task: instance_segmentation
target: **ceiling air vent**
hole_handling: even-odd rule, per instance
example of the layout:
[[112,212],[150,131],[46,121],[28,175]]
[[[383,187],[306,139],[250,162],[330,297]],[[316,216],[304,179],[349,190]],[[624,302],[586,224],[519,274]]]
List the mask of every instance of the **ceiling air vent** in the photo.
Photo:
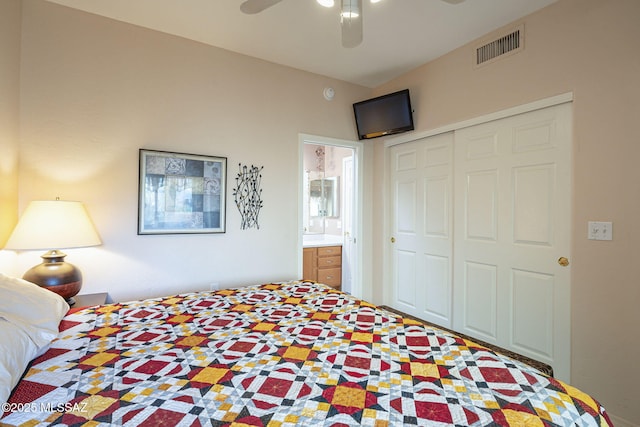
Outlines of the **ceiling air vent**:
[[478,66],[492,62],[499,58],[503,57],[507,54],[512,54],[521,50],[523,46],[524,26],[520,25],[517,29],[490,42],[476,48],[476,54],[475,65]]

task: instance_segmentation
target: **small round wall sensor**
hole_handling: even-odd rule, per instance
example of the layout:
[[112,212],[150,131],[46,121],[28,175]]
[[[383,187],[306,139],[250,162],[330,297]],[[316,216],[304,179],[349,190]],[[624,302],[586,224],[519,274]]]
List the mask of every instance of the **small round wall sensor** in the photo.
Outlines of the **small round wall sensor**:
[[330,87],[326,87],[323,91],[324,98],[329,101],[330,101],[334,98],[335,94],[335,93],[334,89]]

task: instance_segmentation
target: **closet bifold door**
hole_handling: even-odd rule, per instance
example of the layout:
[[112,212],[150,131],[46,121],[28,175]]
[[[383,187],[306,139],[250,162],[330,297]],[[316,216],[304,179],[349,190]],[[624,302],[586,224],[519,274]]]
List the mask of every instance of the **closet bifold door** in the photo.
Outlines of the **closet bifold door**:
[[570,264],[557,262],[563,258],[570,260],[571,144],[571,104],[562,104],[465,128],[455,132],[454,175],[455,211],[453,329],[460,332],[532,358],[553,366],[556,377],[569,380],[570,344]]
[[392,293],[390,305],[403,312],[448,328],[452,326],[452,187],[453,133],[448,133],[390,147],[390,169],[391,235],[388,239],[391,268]]

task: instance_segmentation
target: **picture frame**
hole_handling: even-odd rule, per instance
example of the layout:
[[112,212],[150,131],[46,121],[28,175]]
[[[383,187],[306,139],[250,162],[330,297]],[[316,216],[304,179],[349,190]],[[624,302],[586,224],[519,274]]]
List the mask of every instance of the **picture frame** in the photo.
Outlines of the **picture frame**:
[[226,189],[227,157],[222,157],[143,149],[139,149],[139,182],[138,235],[157,234],[183,234],[226,233]]

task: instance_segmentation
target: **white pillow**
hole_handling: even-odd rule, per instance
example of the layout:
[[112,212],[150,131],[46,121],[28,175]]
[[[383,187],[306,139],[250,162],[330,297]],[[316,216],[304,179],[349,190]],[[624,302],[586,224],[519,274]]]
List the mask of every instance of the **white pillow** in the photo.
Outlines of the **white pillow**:
[[58,334],[58,328],[61,320],[70,309],[63,297],[25,280],[10,277],[0,273],[0,316],[24,330],[40,349],[45,348]]
[[28,334],[5,319],[0,318],[0,351],[0,404],[5,403],[8,399],[13,388],[15,387],[29,363],[38,354],[38,348]]

